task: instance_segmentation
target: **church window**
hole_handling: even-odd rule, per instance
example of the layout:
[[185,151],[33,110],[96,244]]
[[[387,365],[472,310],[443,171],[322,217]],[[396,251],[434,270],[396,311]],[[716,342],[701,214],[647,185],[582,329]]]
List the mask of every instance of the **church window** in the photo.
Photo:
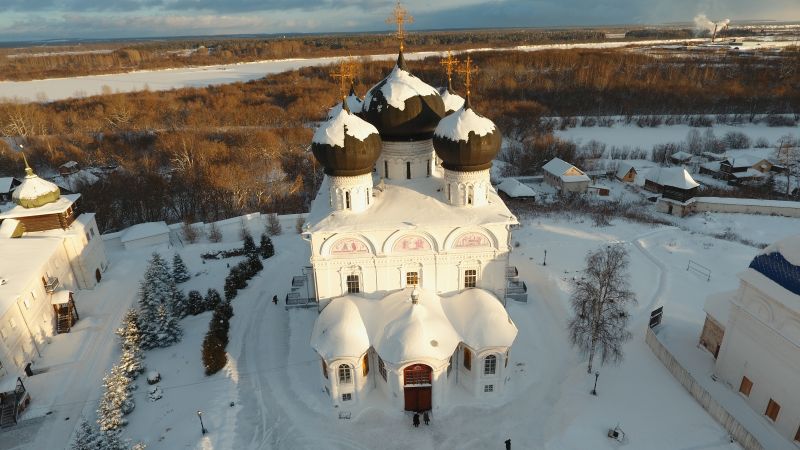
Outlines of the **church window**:
[[362,359],[362,376],[367,376],[369,372],[369,363],[368,354],[365,354],[363,358]]
[[470,186],[467,191],[467,203],[468,205],[472,205],[473,203],[473,190]]
[[508,368],[509,353],[510,352],[506,351],[504,359],[504,367]]
[[359,293],[360,289],[359,276],[357,275],[348,275],[346,280],[347,286],[347,293]]
[[749,396],[753,386],[753,382],[748,378],[745,375],[742,379],[739,390],[739,392],[746,396]]
[[472,288],[476,287],[477,277],[477,270],[473,269],[468,269],[470,270],[465,270],[464,275],[464,288]]
[[484,392],[486,393],[490,393],[494,391],[494,385],[492,384],[487,384],[489,385],[484,385]]
[[406,175],[407,179],[411,179],[411,164],[410,162],[406,162]]
[[342,401],[350,401],[352,398],[352,394],[350,393],[344,393],[346,394],[342,394]]
[[322,372],[325,379],[328,379],[327,366],[326,362],[323,360],[321,360],[322,366]]
[[407,272],[406,275],[406,285],[409,286],[418,286],[419,284],[419,273],[417,272]]
[[351,203],[350,192],[348,191],[349,192],[345,192],[345,200],[346,206],[345,204],[346,209],[351,209]]
[[389,178],[389,171],[388,160],[385,160],[384,163],[384,174],[385,172],[384,178]]
[[484,375],[494,375],[496,372],[496,355],[488,355],[484,360]]
[[338,366],[338,372],[339,384],[348,384],[352,383],[352,372],[350,366],[346,365],[347,364],[343,364]]
[[463,363],[464,367],[468,370],[471,370],[471,364],[472,354],[470,350],[468,348],[464,347],[463,356]]
[[447,193],[448,201],[452,201],[451,194],[451,186],[452,185],[448,184],[447,189]]
[[368,191],[367,189],[365,193],[366,195],[366,204],[369,205],[370,203],[370,197],[371,197],[369,189]]
[[387,380],[387,373],[384,361],[380,358],[379,359],[379,372],[382,377],[386,382]]
[[428,159],[426,163],[427,167],[427,177],[430,177],[431,175],[431,161],[429,160]]
[[770,399],[766,410],[765,415],[770,418],[774,423],[777,419],[780,409],[780,405],[772,399]]

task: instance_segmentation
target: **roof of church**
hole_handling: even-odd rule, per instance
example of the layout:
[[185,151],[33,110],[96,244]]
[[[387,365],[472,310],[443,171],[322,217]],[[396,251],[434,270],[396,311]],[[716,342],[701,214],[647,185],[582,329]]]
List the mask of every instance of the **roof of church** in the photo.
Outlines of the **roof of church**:
[[700,186],[691,176],[685,168],[681,167],[656,167],[648,171],[645,176],[645,179],[660,185],[673,187],[681,189],[690,189]]
[[441,189],[441,178],[435,177],[396,181],[384,180],[383,189],[376,183],[373,203],[368,210],[362,213],[347,211],[332,212],[330,201],[329,177],[325,177],[316,197],[312,203],[307,222],[310,231],[346,232],[385,229],[421,229],[432,226],[475,226],[500,223],[509,224],[519,223],[493,188],[489,189],[487,205],[473,208],[467,208],[446,204]]
[[11,218],[30,217],[62,213],[68,209],[80,198],[81,194],[68,194],[59,197],[57,200],[37,207],[26,207],[17,205],[12,208],[0,213],[0,220]]
[[378,131],[374,126],[347,110],[340,107],[337,111],[331,111],[331,116],[317,128],[313,136],[311,147],[313,154],[323,167],[326,174],[337,176],[350,176],[367,174],[371,172],[376,161],[380,154],[382,145]]
[[774,243],[765,249],[764,252],[754,258],[750,263],[749,268],[753,269],[771,280],[790,292],[800,296],[800,234],[785,238]]
[[442,164],[446,169],[458,171],[474,171],[488,169],[499,150],[502,142],[501,134],[493,122],[487,118],[475,112],[467,99],[461,109],[446,116],[439,123],[434,132],[433,143],[437,156],[442,160]]
[[25,208],[36,208],[57,201],[60,196],[60,188],[55,184],[39,177],[33,171],[30,167],[26,167],[26,175],[19,186],[12,192],[12,200],[18,205]]
[[[372,346],[382,359],[394,364],[423,359],[447,360],[461,341],[476,350],[494,347],[510,347],[516,337],[517,329],[501,303],[493,294],[481,289],[468,289],[446,297],[442,297],[418,288],[407,288],[389,294],[380,299],[371,299],[356,295],[347,295],[332,300],[319,315],[312,332],[311,345],[324,359],[329,360],[341,357],[359,357]],[[420,298],[417,304],[412,303],[411,297],[414,290]]]

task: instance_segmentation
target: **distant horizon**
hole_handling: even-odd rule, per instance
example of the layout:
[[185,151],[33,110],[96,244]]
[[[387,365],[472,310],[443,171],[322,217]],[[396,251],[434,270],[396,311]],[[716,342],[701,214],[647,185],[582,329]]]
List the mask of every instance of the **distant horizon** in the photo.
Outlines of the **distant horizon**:
[[[293,0],[228,0],[224,2],[207,0],[4,0],[4,12],[0,19],[0,42],[21,42],[141,39],[251,35],[369,33],[389,32],[393,27],[385,22],[396,3],[391,0],[306,0],[300,3]],[[408,27],[408,31],[430,31],[513,28],[603,27],[607,26],[691,24],[699,18],[707,21],[720,22],[730,19],[734,25],[738,22],[759,23],[800,21],[800,3],[796,0],[729,0],[725,2],[686,0],[609,0],[599,3],[594,0],[440,0],[434,4],[426,0],[409,0],[402,3],[415,20]]]

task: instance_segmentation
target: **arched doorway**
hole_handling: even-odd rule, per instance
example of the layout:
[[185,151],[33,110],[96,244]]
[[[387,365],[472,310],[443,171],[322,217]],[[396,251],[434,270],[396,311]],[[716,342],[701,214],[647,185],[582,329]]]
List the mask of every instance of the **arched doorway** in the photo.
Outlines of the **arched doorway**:
[[97,268],[95,273],[96,281],[99,283],[101,280],[102,276],[99,268]]
[[432,368],[423,364],[413,364],[404,368],[404,388],[405,410],[418,412],[430,410],[432,406]]

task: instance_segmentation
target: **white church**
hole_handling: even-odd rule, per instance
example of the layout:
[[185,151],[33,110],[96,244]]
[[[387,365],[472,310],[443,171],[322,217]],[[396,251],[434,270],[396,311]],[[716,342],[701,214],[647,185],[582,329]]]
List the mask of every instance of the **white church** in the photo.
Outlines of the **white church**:
[[[311,208],[304,235],[311,245],[311,260],[320,312],[312,331],[311,344],[320,357],[320,380],[334,407],[352,408],[375,396],[400,411],[437,411],[455,396],[497,396],[507,387],[509,352],[518,331],[505,308],[511,232],[519,223],[489,183],[489,169],[501,143],[501,134],[491,121],[472,110],[468,94],[453,110],[447,110],[439,91],[412,75],[405,66],[401,45],[397,63],[389,75],[368,91],[363,102],[349,97],[332,110],[328,120],[317,129],[311,146],[315,157],[324,168],[325,178]],[[448,104],[453,104],[453,92],[448,90]]]

